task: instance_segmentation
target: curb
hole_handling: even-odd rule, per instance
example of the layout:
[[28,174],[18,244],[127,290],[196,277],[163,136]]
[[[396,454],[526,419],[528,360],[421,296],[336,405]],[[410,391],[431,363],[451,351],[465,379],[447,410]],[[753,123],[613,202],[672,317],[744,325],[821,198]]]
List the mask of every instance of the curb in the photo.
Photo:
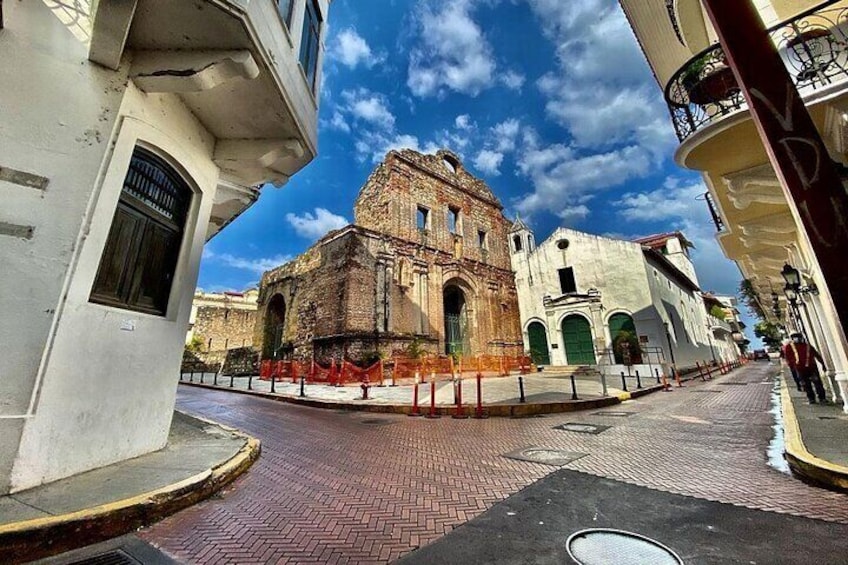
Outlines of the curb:
[[786,383],[785,376],[781,374],[781,407],[783,414],[785,447],[784,455],[793,473],[804,479],[823,487],[843,492],[848,492],[848,467],[837,465],[814,455],[808,451],[803,441],[800,429]]
[[[26,520],[0,526],[0,552],[4,563],[24,563],[122,535],[153,523],[209,497],[233,481],[247,470],[259,456],[261,449],[259,440],[226,426],[215,423],[220,427],[241,435],[247,440],[244,446],[231,458],[213,467],[181,481],[140,495],[66,514]],[[202,418],[197,419],[212,423]]]
[[[484,404],[484,412],[490,417],[521,417],[542,414],[562,413],[601,408],[618,404],[626,400],[639,397],[662,390],[662,385],[652,385],[628,392],[623,392],[615,396],[584,400],[544,403],[506,404]],[[194,382],[181,381],[179,384],[192,387],[223,391],[259,397],[275,401],[316,408],[355,411],[375,413],[408,415],[412,413],[412,407],[408,405],[386,404],[362,404],[339,401],[314,399],[280,395],[262,391],[239,389]],[[440,416],[451,416],[455,414],[455,405],[436,405],[436,413]],[[476,406],[473,403],[463,405],[466,414],[472,415]],[[419,409],[421,414],[429,413],[429,407],[421,405]]]

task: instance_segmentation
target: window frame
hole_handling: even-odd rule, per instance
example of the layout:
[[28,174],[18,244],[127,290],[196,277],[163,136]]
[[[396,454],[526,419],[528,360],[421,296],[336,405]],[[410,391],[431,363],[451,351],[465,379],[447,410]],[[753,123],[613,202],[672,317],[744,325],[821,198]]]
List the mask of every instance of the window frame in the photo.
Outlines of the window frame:
[[461,208],[449,204],[447,214],[447,226],[449,233],[458,236],[462,236],[462,215]]
[[[431,226],[431,210],[425,206],[418,204],[420,205],[416,205],[416,209],[415,224],[418,231],[429,231]],[[423,228],[420,224],[419,219],[423,217]]]
[[488,232],[478,227],[478,244],[479,248],[484,250],[488,250]]
[[[275,0],[276,8],[277,13],[288,31],[292,30],[291,29],[292,19],[296,0]],[[287,14],[284,15],[280,9],[283,2],[288,2],[288,7]]]
[[[574,268],[570,266],[566,266],[568,267],[563,267],[557,270],[558,274],[558,278],[560,286],[560,290],[561,294],[568,294],[577,292],[576,278],[574,272]],[[566,290],[563,275],[567,272],[571,283],[572,290]]]
[[[186,176],[157,152],[136,143],[126,168],[118,197],[90,291],[88,302],[129,311],[166,317],[178,274],[184,242],[189,231],[196,192]],[[128,234],[114,231],[126,227],[122,222],[130,225],[128,240],[120,240]],[[173,194],[161,185],[164,180],[172,184]],[[157,245],[164,245],[163,254],[152,254]],[[173,201],[171,211],[165,208],[169,198]],[[159,282],[146,278],[159,275]],[[110,283],[109,276],[116,280]]]
[[[318,73],[318,61],[320,53],[320,44],[323,21],[317,0],[306,0],[301,35],[300,51],[298,55],[298,62],[303,72],[310,91],[316,93]],[[314,55],[314,59],[309,57]]]
[[517,234],[512,237],[513,251],[515,253],[521,252],[523,249],[523,243],[522,239],[520,235]]

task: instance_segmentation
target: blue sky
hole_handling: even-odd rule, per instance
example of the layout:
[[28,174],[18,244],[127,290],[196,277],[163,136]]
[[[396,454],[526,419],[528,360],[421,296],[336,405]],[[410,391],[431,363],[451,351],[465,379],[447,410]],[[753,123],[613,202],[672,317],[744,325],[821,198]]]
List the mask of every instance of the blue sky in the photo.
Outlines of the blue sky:
[[733,295],[741,275],[735,265],[723,257],[714,239],[715,230],[704,202],[697,198],[706,190],[698,174],[677,167],[672,160],[676,140],[658,87],[616,0],[334,0],[330,11],[320,104],[319,156],[280,190],[265,186],[259,201],[206,246],[198,285],[205,290],[242,289],[256,284],[262,272],[298,255],[328,230],[348,224],[357,193],[371,171],[391,148],[411,147],[428,153],[445,146],[461,156],[466,167],[487,182],[502,201],[509,217],[518,213],[533,227],[540,242],[560,224],[589,232],[628,238],[680,228],[695,245],[693,256],[703,289]]

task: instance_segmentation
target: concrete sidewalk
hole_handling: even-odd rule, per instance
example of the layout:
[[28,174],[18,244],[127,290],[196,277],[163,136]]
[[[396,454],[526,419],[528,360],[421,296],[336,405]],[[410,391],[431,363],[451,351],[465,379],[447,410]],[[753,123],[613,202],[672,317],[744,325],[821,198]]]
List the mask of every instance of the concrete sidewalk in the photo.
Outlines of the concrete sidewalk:
[[[522,375],[525,402],[521,403],[519,375],[499,376],[484,376],[481,383],[482,407],[487,416],[516,417],[599,408],[616,404],[626,400],[662,390],[655,377],[626,376],[623,383],[621,377],[594,377],[576,376],[573,385],[568,374],[542,372]],[[357,385],[336,387],[317,383],[304,385],[304,396],[300,396],[300,385],[287,380],[274,382],[274,393],[271,381],[261,380],[257,377],[216,377],[213,373],[182,375],[181,384],[258,396],[312,407],[384,413],[410,414],[413,410],[414,386],[407,381],[391,387],[388,380],[384,386],[370,386],[368,400],[362,399],[362,389]],[[447,379],[435,382],[435,412],[441,416],[453,415],[456,411],[454,383]],[[462,383],[462,401],[464,413],[471,416],[476,405],[476,379],[473,373],[465,373]],[[421,414],[429,412],[431,399],[430,382],[422,382],[418,388],[418,403]],[[699,378],[697,371],[691,371],[681,378],[682,382]]]
[[798,391],[788,371],[783,367],[780,375],[782,379],[781,396],[786,446],[785,457],[794,473],[804,479],[825,487],[848,492],[848,414],[843,413],[841,406],[830,404],[809,404],[804,392]]
[[0,555],[3,563],[26,562],[123,534],[153,522],[207,497],[222,488],[249,467],[259,454],[259,441],[228,428],[175,411],[168,443],[163,450],[27,490],[0,497]]

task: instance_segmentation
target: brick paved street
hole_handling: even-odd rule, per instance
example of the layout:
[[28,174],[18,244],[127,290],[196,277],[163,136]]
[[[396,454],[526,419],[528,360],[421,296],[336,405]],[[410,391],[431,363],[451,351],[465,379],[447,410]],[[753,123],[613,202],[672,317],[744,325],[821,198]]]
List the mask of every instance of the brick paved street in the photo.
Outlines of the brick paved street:
[[[444,418],[434,421],[397,416],[337,412],[306,408],[217,391],[180,388],[179,408],[237,427],[263,440],[263,454],[253,468],[218,498],[197,505],[141,532],[141,536],[180,560],[192,563],[376,563],[389,561],[438,538],[503,499],[557,469],[551,466],[508,459],[500,455],[531,445],[588,453],[565,468],[652,488],[745,507],[848,523],[848,496],[811,487],[767,465],[766,453],[772,434],[771,397],[774,366],[758,363],[705,383],[695,381],[671,393],[658,393],[610,408],[604,412],[633,412],[628,416],[604,416],[586,412],[525,419],[455,420]],[[564,422],[598,423],[612,427],[596,435],[551,429]]]

